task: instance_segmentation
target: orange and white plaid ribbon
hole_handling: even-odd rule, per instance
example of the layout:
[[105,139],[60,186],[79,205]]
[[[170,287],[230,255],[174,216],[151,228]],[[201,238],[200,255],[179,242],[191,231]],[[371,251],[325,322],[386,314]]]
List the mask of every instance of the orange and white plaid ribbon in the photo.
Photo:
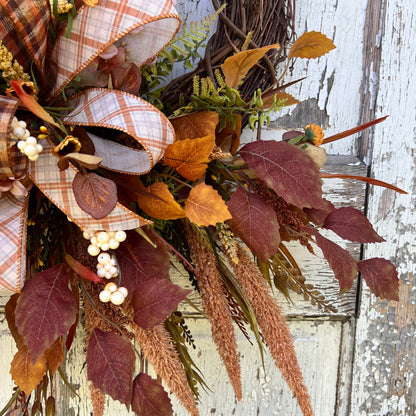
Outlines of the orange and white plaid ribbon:
[[[51,50],[46,51],[46,37],[50,14],[49,2],[45,0],[0,0],[2,11],[0,18],[0,28],[3,42],[26,71],[33,60],[35,68],[44,96],[50,99],[57,96],[68,83],[108,47],[133,31],[135,46],[132,56],[132,61],[139,66],[148,62],[173,38],[180,26],[180,20],[174,8],[172,0],[126,0],[119,2],[108,0],[100,0],[95,7],[82,6],[78,11],[69,38],[65,38],[61,32]],[[121,91],[95,88],[83,92],[69,99],[66,105],[75,107],[64,119],[64,124],[107,127],[125,132],[137,141],[137,148],[129,148],[91,134],[96,150],[96,155],[103,157],[102,166],[112,170],[136,175],[148,172],[163,156],[165,148],[174,141],[174,131],[167,118],[154,107],[140,98]],[[112,212],[102,220],[96,220],[79,208],[72,190],[72,181],[77,171],[72,165],[66,171],[59,171],[56,165],[56,159],[50,152],[50,146],[46,145],[38,160],[30,163],[29,176],[39,189],[73,221],[83,230],[116,230],[137,228],[148,222],[118,203]],[[18,232],[23,229],[26,216],[25,206],[4,198],[0,202],[0,240],[12,237],[15,245],[12,251],[3,251],[0,257],[0,287],[19,291],[24,274],[24,232]],[[0,142],[9,135],[9,118],[6,126],[0,115]],[[20,207],[15,222],[9,220],[12,216],[7,213],[11,206]],[[9,268],[9,280],[7,284],[3,281],[4,269],[13,262],[17,266]]]

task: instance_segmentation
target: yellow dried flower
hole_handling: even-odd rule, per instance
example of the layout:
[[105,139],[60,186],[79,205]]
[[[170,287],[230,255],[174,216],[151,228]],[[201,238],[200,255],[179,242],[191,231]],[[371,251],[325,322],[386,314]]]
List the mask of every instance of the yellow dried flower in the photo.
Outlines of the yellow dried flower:
[[96,4],[97,6],[98,0],[84,0],[84,4],[88,6],[94,7]]
[[12,80],[18,80],[29,81],[30,79],[29,75],[25,73],[22,66],[15,60],[13,58],[12,54],[8,50],[3,44],[0,39],[0,71],[2,71],[1,76],[7,80],[11,81]]
[[78,138],[74,137],[75,136],[67,135],[64,140],[56,146],[55,147],[52,152],[56,156],[65,154],[70,153],[78,152],[81,148],[81,144]]
[[312,139],[315,146],[319,146],[323,143],[323,139],[324,135],[322,128],[318,125],[314,124],[310,124],[305,127],[305,129],[310,128],[315,135],[316,136]]
[[[69,2],[66,0],[58,0],[57,3],[57,13],[59,14],[63,14],[67,13],[72,9],[73,5]],[[54,0],[49,0],[52,14],[53,16],[53,8]]]

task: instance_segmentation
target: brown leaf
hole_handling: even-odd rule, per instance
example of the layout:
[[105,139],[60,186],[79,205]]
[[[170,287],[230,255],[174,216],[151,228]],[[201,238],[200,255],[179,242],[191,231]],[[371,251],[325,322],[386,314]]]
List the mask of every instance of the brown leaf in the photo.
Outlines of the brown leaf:
[[382,258],[373,258],[358,262],[358,269],[372,292],[379,297],[391,300],[399,301],[399,283],[398,274],[396,268],[389,260]]
[[231,219],[231,215],[225,203],[217,191],[210,186],[203,183],[201,183],[191,190],[185,204],[185,212],[190,221],[199,226],[205,226],[214,225],[225,221]]
[[226,59],[222,65],[222,69],[224,74],[225,80],[228,86],[235,89],[244,78],[250,69],[261,59],[271,49],[276,49],[280,47],[279,43],[271,45],[260,48],[247,50],[236,54]]
[[76,152],[77,153],[69,153],[59,158],[57,165],[60,170],[64,170],[68,168],[70,161],[74,161],[83,166],[87,168],[92,170],[97,169],[100,165],[103,159],[102,157],[95,156],[93,155],[80,153]]
[[117,203],[117,187],[113,181],[102,177],[94,173],[88,173],[84,175],[78,172],[73,180],[72,187],[76,201],[82,210],[91,215],[95,219],[100,219],[105,217],[113,210]]
[[116,66],[111,71],[111,75],[113,84],[113,88],[119,90],[132,94],[139,96],[139,92],[142,79],[139,69],[134,63],[130,63],[127,68]]
[[264,261],[277,252],[281,241],[280,239],[279,226],[276,215],[272,207],[269,205],[259,196],[239,188],[232,196],[227,205],[230,211],[232,218],[229,223],[232,229],[244,242],[251,250],[255,256]]
[[17,348],[20,349],[24,344],[22,336],[18,332],[15,321],[15,311],[18,299],[20,295],[19,293],[15,293],[9,299],[5,306],[5,314],[8,325],[9,330],[15,341]]
[[269,95],[265,98],[262,97],[263,103],[262,109],[266,109],[271,107],[273,103],[274,99],[275,96],[276,98],[276,102],[278,102],[281,100],[286,100],[284,104],[284,106],[288,106],[293,105],[300,103],[300,101],[295,98],[291,95],[285,92],[277,92],[273,95]]
[[50,370],[51,375],[53,375],[62,363],[64,358],[63,347],[62,337],[60,337],[46,350],[44,355],[47,361],[49,370]]
[[78,305],[70,289],[68,288],[69,276],[66,270],[66,265],[59,264],[36,274],[26,281],[21,294],[18,300],[15,313],[17,329],[22,336],[31,354],[33,360],[36,361],[55,341],[60,336],[66,334],[77,318]]
[[92,331],[87,348],[87,378],[93,383],[94,387],[99,388],[103,393],[108,394],[115,400],[117,400],[129,407],[132,397],[132,387],[135,359],[135,355],[131,343],[115,333],[111,332],[102,332],[100,329],[96,328]]
[[173,118],[169,120],[175,129],[176,140],[194,139],[204,137],[215,133],[219,118],[218,113],[210,111],[200,111]]
[[370,184],[387,188],[395,191],[396,192],[403,194],[407,194],[407,192],[393,185],[373,178],[365,177],[354,175],[339,174],[321,173],[321,177],[324,178],[331,178],[352,179],[359,180]]
[[314,31],[304,33],[304,34],[297,39],[293,44],[288,54],[288,59],[295,58],[304,58],[311,59],[319,57],[326,54],[331,50],[335,48],[335,46],[330,39],[328,39],[324,34]]
[[195,180],[201,177],[205,172],[208,166],[209,157],[215,145],[215,134],[211,134],[204,137],[193,139],[188,139],[177,141],[167,147],[165,152],[164,159],[165,163],[170,166],[175,168],[177,172],[187,179],[191,180]]
[[353,128],[326,138],[323,140],[323,144],[325,144],[344,138],[356,133],[357,133],[373,125],[383,122],[388,116],[384,116],[375,120],[365,123]]
[[141,373],[136,376],[133,383],[133,387],[132,410],[137,414],[141,416],[173,416],[173,411],[171,402],[167,393],[159,383],[148,375],[144,373]]
[[183,289],[168,280],[162,280],[158,278],[154,278],[144,281],[142,281],[133,293],[133,298],[134,320],[138,325],[144,329],[150,329],[164,322],[169,315],[175,310],[180,302],[183,301],[190,292],[190,290]]
[[171,220],[186,217],[185,212],[181,206],[176,201],[170,192],[168,187],[165,183],[159,182],[155,182],[144,190],[148,193],[148,195],[144,194],[139,196],[138,202],[139,206],[145,213],[154,218],[166,220]]
[[385,240],[376,233],[369,221],[362,212],[352,207],[344,207],[332,210],[326,218],[323,227],[332,230],[342,238],[353,242],[362,243],[384,242]]
[[223,152],[229,152],[234,155],[237,151],[240,146],[241,124],[241,115],[236,113],[235,118],[235,127],[233,128],[231,123],[228,117],[226,121],[226,126],[219,132],[217,128],[216,137],[216,144],[221,147]]
[[322,184],[318,167],[315,164],[312,159],[301,150],[294,146],[283,141],[278,142],[271,140],[267,141],[258,141],[247,144],[240,149],[240,155],[252,170],[272,189],[289,203],[301,208],[324,208],[324,203],[322,197]]
[[10,373],[15,383],[27,396],[33,391],[42,380],[47,370],[46,363],[47,362],[44,356],[39,357],[34,364],[31,356],[26,346],[23,346],[15,355],[11,363]]

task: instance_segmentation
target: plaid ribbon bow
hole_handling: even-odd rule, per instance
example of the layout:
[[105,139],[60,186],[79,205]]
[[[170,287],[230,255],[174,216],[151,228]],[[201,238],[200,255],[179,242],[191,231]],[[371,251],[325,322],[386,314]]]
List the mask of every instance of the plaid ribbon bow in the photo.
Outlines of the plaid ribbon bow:
[[[48,50],[47,33],[51,15],[49,2],[45,0],[0,0],[0,30],[3,43],[27,72],[34,71],[44,96],[48,99],[56,97],[67,84],[107,48],[118,40],[133,32],[135,45],[140,45],[133,54],[134,63],[139,66],[151,61],[173,37],[181,25],[171,0],[125,0],[121,2],[100,0],[95,7],[81,6],[78,10],[68,39],[61,33],[52,47]],[[93,126],[105,127],[125,132],[137,141],[137,148],[126,147],[94,135],[90,135],[96,149],[95,155],[103,158],[101,165],[111,170],[137,175],[148,172],[163,156],[165,148],[174,141],[174,131],[167,118],[154,107],[137,96],[116,90],[94,88],[85,90],[69,99],[68,105],[75,108],[62,121],[68,125]],[[148,222],[118,203],[111,213],[98,221],[81,209],[76,202],[72,189],[72,181],[77,171],[73,166],[61,172],[56,165],[56,158],[51,153],[51,146],[44,144],[44,149],[37,161],[30,163],[28,174],[30,178],[41,191],[73,221],[83,230],[124,230],[137,228]],[[2,195],[0,201],[0,288],[4,291],[20,291],[25,275],[25,242],[28,198],[19,199],[8,193]],[[16,99],[0,96],[0,180],[23,177],[27,169],[27,159],[9,143],[10,125],[19,103]]]

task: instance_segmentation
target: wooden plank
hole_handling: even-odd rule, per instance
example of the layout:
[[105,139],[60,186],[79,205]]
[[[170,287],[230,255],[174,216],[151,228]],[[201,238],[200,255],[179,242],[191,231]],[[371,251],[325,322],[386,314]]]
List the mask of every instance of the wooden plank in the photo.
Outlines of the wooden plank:
[[[237,404],[226,374],[210,335],[210,325],[205,319],[189,319],[185,320],[195,338],[196,350],[190,349],[192,357],[205,376],[206,381],[214,393],[204,392],[201,388],[200,411],[201,416],[224,415],[266,415],[283,414],[287,416],[301,416],[301,413],[290,391],[268,353],[265,354],[265,368],[262,367],[259,351],[257,345],[251,345],[241,333],[237,334],[238,344],[243,372],[243,400]],[[337,373],[340,351],[332,346],[340,344],[344,324],[339,321],[316,320],[306,321],[290,320],[289,325],[295,340],[295,346],[300,364],[309,390],[316,415],[328,415],[333,414],[336,402]],[[72,393],[64,384],[61,378],[57,375],[54,384],[54,392],[60,416],[90,416],[92,407],[89,399],[88,384],[86,377],[84,339],[83,333],[79,331],[73,347],[68,354],[66,367],[63,369],[78,396]],[[5,405],[11,395],[13,385],[8,371],[12,357],[16,350],[13,340],[3,323],[0,335],[0,346],[2,353],[0,357],[0,369],[2,376],[2,382],[0,386],[0,402]],[[107,398],[105,416],[121,415],[132,415],[120,403]],[[174,397],[172,399],[176,416],[187,416],[186,412]]]
[[414,51],[412,45],[416,44],[414,25],[416,17],[416,3],[411,0],[401,1],[382,2],[385,11],[384,30],[380,34],[378,41],[371,44],[373,49],[377,49],[380,56],[378,71],[373,75],[379,83],[375,105],[376,116],[391,114],[386,122],[375,128],[373,139],[372,164],[372,175],[382,180],[393,182],[408,191],[410,195],[399,195],[387,190],[375,188],[369,195],[368,215],[375,227],[388,242],[381,245],[369,245],[365,252],[366,258],[381,256],[391,259],[397,266],[401,281],[400,292],[400,303],[376,300],[366,288],[363,292],[360,317],[357,323],[356,353],[354,363],[354,374],[352,408],[351,413],[358,416],[371,415],[414,415],[416,411],[415,366],[415,311],[416,244],[415,240],[416,226],[415,196],[416,190],[415,160],[416,139],[415,120],[416,72],[414,68]]

